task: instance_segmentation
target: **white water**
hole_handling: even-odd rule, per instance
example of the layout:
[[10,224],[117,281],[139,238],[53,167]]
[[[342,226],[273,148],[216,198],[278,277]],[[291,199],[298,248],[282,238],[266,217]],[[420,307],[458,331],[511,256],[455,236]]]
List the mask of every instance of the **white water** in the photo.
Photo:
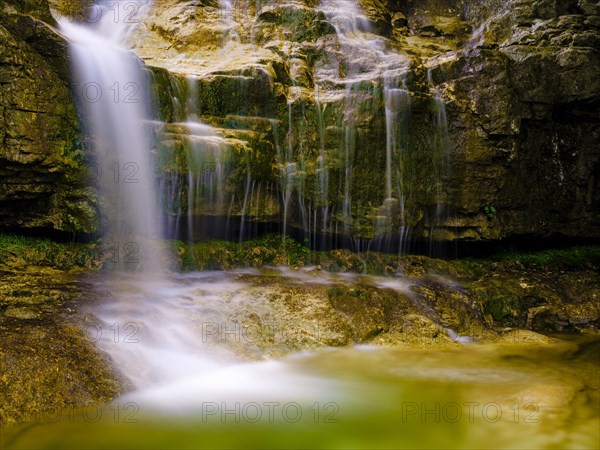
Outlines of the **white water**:
[[[99,290],[110,292],[110,300],[93,310],[99,325],[93,330],[99,347],[110,355],[115,365],[136,390],[131,396],[152,408],[167,409],[193,408],[207,401],[228,399],[295,400],[308,401],[318,399],[327,391],[328,399],[342,397],[343,386],[328,379],[299,374],[292,365],[282,362],[244,363],[212,335],[214,325],[233,324],[245,310],[259,316],[267,314],[242,291],[247,286],[222,273],[207,273],[182,276],[157,276],[146,271],[134,274],[117,274],[100,284]],[[72,42],[71,53],[78,86],[105,86],[113,96],[106,93],[91,102],[84,89],[80,101],[100,168],[116,163],[118,167],[137,164],[139,176],[126,182],[118,177],[100,177],[100,190],[115,213],[108,215],[110,232],[121,240],[160,236],[160,228],[151,154],[150,118],[146,94],[149,90],[141,62],[130,52],[119,46],[120,40],[130,31],[130,27],[104,21],[95,29],[65,22],[60,25]],[[185,122],[172,125],[185,127],[190,135],[188,189],[188,213],[193,214],[202,181],[196,176],[203,171],[206,156],[218,165],[222,142],[212,129],[198,120],[194,79],[188,79],[188,96],[184,108]],[[405,90],[389,87],[386,91],[386,109],[390,116],[390,128],[407,104]],[[351,171],[353,140],[350,126],[346,130],[346,169]],[[249,177],[242,212],[252,209],[255,186]],[[120,97],[117,87],[135,87],[138,97]],[[141,263],[141,269],[157,268],[160,255],[155,251],[149,263]],[[391,133],[387,164],[392,164],[391,154],[396,136]],[[359,32],[355,16],[347,27],[352,33]],[[391,194],[391,171],[386,180],[388,199]],[[225,336],[242,332],[234,327],[225,330]],[[371,41],[360,38],[360,45],[372,48]],[[211,339],[207,339],[207,324],[211,332]],[[349,199],[349,181],[345,191]],[[318,220],[314,209],[314,227]],[[381,50],[373,43],[376,53]]]
[[97,7],[103,12],[98,23],[90,25],[79,25],[61,19],[60,27],[71,43],[70,54],[75,80],[74,87],[85,124],[92,138],[91,144],[95,158],[93,168],[100,193],[101,208],[106,215],[104,230],[115,249],[115,263],[121,267],[140,269],[156,269],[159,265],[160,256],[152,247],[141,243],[148,238],[157,238],[161,237],[160,222],[156,205],[154,166],[151,153],[151,136],[148,123],[151,116],[148,99],[149,86],[141,61],[132,53],[119,45],[137,24],[124,20],[116,20],[109,10],[110,2],[100,2]]
[[[455,352],[448,357],[458,360],[454,364],[427,362],[428,356],[420,353],[390,353],[388,361],[374,358],[386,353],[363,346],[364,353],[373,353],[373,358],[352,355],[353,364],[340,364],[339,354],[321,355],[321,362],[331,364],[330,377],[306,374],[287,362],[239,363],[233,353],[205,340],[206,324],[219,324],[238,316],[242,307],[261,308],[243,294],[245,284],[234,277],[243,274],[238,272],[232,276],[222,273],[203,273],[159,278],[145,274],[117,275],[100,288],[110,293],[111,299],[94,311],[100,322],[99,344],[138,391],[128,397],[144,407],[175,412],[199,411],[208,402],[273,400],[338,401],[345,389],[363,402],[359,409],[360,420],[337,432],[341,446],[353,446],[351,432],[365,429],[372,434],[365,442],[369,445],[401,443],[412,427],[415,435],[406,447],[436,447],[447,444],[457,444],[462,448],[496,444],[489,436],[501,436],[512,444],[523,442],[538,447],[556,446],[556,442],[565,443],[559,427],[559,441],[552,435],[541,440],[542,432],[528,425],[517,428],[505,414],[505,425],[478,420],[478,430],[464,422],[446,430],[421,420],[409,424],[399,431],[397,427],[402,423],[399,406],[408,400],[440,402],[439,389],[433,382],[450,380],[449,390],[458,390],[457,401],[478,400],[495,402],[499,399],[484,391],[487,381],[510,387],[516,392],[502,390],[499,396],[506,411],[514,412],[508,405],[548,399],[534,390],[540,386],[561,390],[558,377],[549,379],[545,372],[529,374],[526,370],[539,364],[536,359],[517,358],[519,367],[525,371],[504,370],[495,360],[488,361],[480,371],[469,366],[470,361]],[[147,173],[151,171],[148,142],[144,122],[148,117],[142,101],[135,107],[115,107],[109,102],[98,101],[98,107],[84,103],[100,162],[106,156],[135,158],[147,164]],[[140,64],[130,54],[115,46],[110,36],[98,35],[78,26],[64,24],[63,29],[73,40],[73,58],[80,81],[104,83],[115,79],[122,83],[129,79],[143,80]],[[151,176],[144,183],[148,191],[117,189],[104,179],[105,195],[115,195],[119,211],[125,208],[139,208],[146,213],[140,217],[135,209],[133,220],[117,220],[118,229],[128,227],[128,232],[151,235],[159,229],[152,211],[154,200]],[[297,272],[285,269],[282,274],[304,284],[309,281],[336,284],[342,279],[359,282],[360,275],[348,274],[311,276],[305,271]],[[410,284],[400,279],[374,280],[382,286],[411,294]],[[567,403],[555,401],[541,408],[542,413],[564,411]],[[368,419],[371,413],[384,411],[389,408],[387,424]],[[390,376],[414,381],[394,390]],[[353,385],[342,377],[356,372],[363,379]],[[207,134],[206,128],[199,124],[187,125],[202,137]],[[96,427],[94,439],[85,433],[86,446],[107,429]],[[74,433],[65,433],[61,438],[84,435],[80,426]],[[583,429],[582,436],[594,436],[597,428]],[[447,330],[454,339],[465,342],[470,339]],[[395,440],[376,441],[384,433],[391,434]],[[433,446],[427,438],[441,432]],[[426,380],[421,386],[415,384],[414,379]],[[441,398],[454,401],[454,395],[446,395]],[[376,384],[380,386],[377,391],[368,389]],[[471,392],[465,381],[476,387]],[[464,438],[468,429],[472,440]],[[50,447],[62,441],[56,438]],[[243,444],[252,442],[252,435]],[[261,441],[273,445],[273,440]],[[413,398],[406,395],[414,390]]]
[[238,25],[234,18],[233,0],[219,0],[219,5],[221,9],[221,12],[223,24],[227,29],[227,38],[225,42],[224,48],[227,49],[230,43],[235,42],[239,42],[240,37],[236,29]]
[[[283,401],[314,402],[320,399],[339,400],[346,396],[346,387],[330,379],[301,373],[286,361],[270,361],[248,362],[243,358],[263,358],[262,344],[269,335],[277,342],[286,340],[286,330],[268,320],[274,314],[269,303],[251,297],[251,283],[240,281],[240,276],[259,275],[255,270],[232,272],[205,272],[181,275],[173,274],[154,281],[136,274],[121,274],[109,280],[99,280],[96,285],[97,292],[110,292],[109,298],[91,312],[98,319],[90,328],[90,333],[98,346],[110,356],[114,364],[135,390],[122,400],[133,400],[146,411],[188,412],[201,410],[207,402],[234,401]],[[325,274],[323,279],[281,268],[281,274],[300,283],[312,282],[330,284],[344,277]],[[259,326],[250,317],[259,317]]]
[[448,214],[448,209],[443,198],[442,179],[447,176],[449,172],[450,154],[450,140],[446,107],[442,93],[438,87],[434,84],[431,68],[427,68],[427,77],[430,87],[435,107],[434,122],[434,143],[436,155],[433,155],[433,165],[438,171],[437,175],[436,198],[436,207],[431,225],[430,235],[432,244],[429,253],[434,254],[433,241],[435,237],[435,227],[440,225]]
[[[356,0],[344,0],[337,2],[322,0],[321,8],[335,28],[339,47],[339,54],[328,55],[333,63],[316,69],[315,77],[318,84],[332,83],[345,88],[344,140],[342,144],[344,171],[342,186],[343,192],[342,215],[344,219],[344,233],[350,236],[352,219],[352,192],[355,154],[357,150],[356,145],[357,122],[361,109],[369,108],[368,103],[378,90],[382,88],[385,101],[386,121],[386,150],[385,175],[383,179],[382,212],[386,223],[377,223],[378,230],[383,234],[390,233],[389,224],[393,222],[391,204],[404,205],[402,175],[399,163],[402,150],[400,146],[402,123],[408,114],[410,99],[404,80],[410,64],[405,57],[386,47],[386,40],[372,32],[370,23]],[[336,96],[319,86],[316,94],[320,109],[325,108],[328,98],[336,100]],[[327,179],[325,170],[322,179]]]
[[[231,399],[316,401],[327,391],[330,398],[335,395],[329,381],[295,373],[291,367],[282,362],[242,363],[231,351],[221,348],[220,333],[214,334],[214,327],[225,323],[230,327],[240,308],[247,307],[248,299],[236,292],[243,286],[222,273],[208,273],[185,276],[158,274],[147,269],[159,269],[160,252],[148,249],[141,254],[147,259],[134,265],[137,273],[116,272],[97,283],[97,291],[107,293],[108,300],[90,311],[97,319],[89,331],[97,346],[109,355],[114,365],[136,391],[128,395],[148,409],[173,410],[201,408],[206,401]],[[147,100],[149,88],[141,62],[130,52],[119,45],[132,26],[116,22],[108,15],[94,27],[61,21],[61,30],[71,41],[71,58],[78,91],[83,92],[79,100],[85,123],[93,139],[93,149],[100,171],[99,186],[108,214],[108,232],[120,242],[137,241],[141,237],[160,237],[160,226],[151,153],[150,117]],[[218,164],[222,143],[211,128],[197,120],[194,103],[187,105],[187,121],[182,124],[190,133],[189,213],[193,213],[200,182],[195,171],[202,171],[207,157]],[[137,171],[132,179],[117,177],[116,168],[126,168],[133,163]],[[118,97],[118,89],[136,88],[129,97]],[[93,85],[100,94],[91,101],[88,91]],[[107,175],[108,169],[115,164],[115,177]],[[227,336],[240,333],[234,326]],[[132,265],[120,264],[121,268],[130,269]],[[190,80],[190,88],[195,86],[194,80]]]
[[[175,121],[167,123],[156,121],[156,132],[161,147],[161,153],[166,160],[165,171],[160,178],[159,196],[162,203],[161,208],[169,217],[166,234],[169,238],[182,238],[188,241],[193,241],[203,237],[196,234],[198,216],[204,215],[226,215],[229,204],[225,186],[227,175],[228,143],[212,126],[201,121],[198,100],[198,78],[189,74],[186,78],[173,74],[169,80],[169,89],[172,93],[172,104]],[[184,224],[186,233],[181,232]]]
[[198,212],[214,212],[223,213],[225,207],[224,166],[224,157],[227,146],[226,140],[217,135],[213,127],[202,122],[198,117],[198,101],[197,79],[193,76],[186,79],[188,88],[187,117],[184,125],[189,133],[187,169],[188,169],[187,192],[188,203],[187,208],[188,235],[186,239],[193,241],[201,236],[194,236],[194,220]]
[[370,23],[356,0],[342,0],[333,2],[323,0],[320,7],[329,20],[335,27],[338,41],[340,45],[340,54],[347,67],[345,74],[341,80],[337,66],[328,71],[323,71],[319,79],[332,81],[338,80],[347,85],[355,84],[361,81],[369,82],[376,78],[374,75],[379,75],[381,79],[397,79],[408,70],[409,62],[405,57],[387,48],[385,38],[372,33]]
[[[403,155],[406,150],[402,145],[406,140],[403,135],[406,131],[406,124],[410,115],[410,93],[405,87],[406,83],[403,79],[402,88],[396,87],[394,81],[388,81],[384,89],[386,128],[386,173],[385,177],[386,185],[386,197],[379,211],[379,217],[376,229],[377,235],[384,236],[392,231],[392,225],[399,222],[399,255],[403,252],[406,242],[405,238],[409,236],[410,230],[405,221],[405,203],[407,194],[404,180]],[[397,181],[394,187],[394,180]]]

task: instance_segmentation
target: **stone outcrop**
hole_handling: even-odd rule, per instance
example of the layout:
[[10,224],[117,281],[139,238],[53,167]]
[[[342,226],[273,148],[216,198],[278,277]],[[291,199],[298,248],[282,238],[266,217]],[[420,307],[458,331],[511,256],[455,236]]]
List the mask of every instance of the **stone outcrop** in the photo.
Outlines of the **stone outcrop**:
[[[449,183],[453,192],[451,203],[458,213],[456,225],[466,229],[473,226],[473,237],[499,238],[512,234],[552,234],[598,236],[599,185],[596,175],[600,166],[599,139],[600,59],[597,22],[598,7],[586,2],[519,1],[510,3],[496,11],[476,31],[465,49],[440,55],[427,62],[448,101],[450,128],[455,154]],[[479,226],[473,219],[484,204],[494,205],[497,213],[486,226]]]
[[88,188],[85,178],[84,151],[77,114],[69,86],[69,69],[67,43],[47,22],[55,23],[45,1],[4,1],[0,2],[0,215],[0,225],[27,228],[33,227],[72,232],[93,232],[96,228],[96,211],[93,191]]

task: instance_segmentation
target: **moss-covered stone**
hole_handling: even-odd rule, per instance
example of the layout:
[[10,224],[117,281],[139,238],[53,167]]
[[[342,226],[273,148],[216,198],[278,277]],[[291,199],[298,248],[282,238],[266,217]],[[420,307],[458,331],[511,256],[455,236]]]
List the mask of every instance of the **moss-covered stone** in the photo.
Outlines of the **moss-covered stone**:
[[[307,226],[302,211],[328,212],[330,221],[318,220],[318,233],[343,232],[357,238],[371,238],[408,226],[415,237],[442,240],[498,239],[515,234],[597,236],[599,190],[593,173],[597,167],[598,113],[598,10],[593,2],[534,0],[479,2],[468,0],[432,0],[425,2],[360,1],[366,20],[365,47],[379,46],[390,60],[374,65],[375,54],[347,48],[335,32],[336,16],[312,1],[258,5],[248,1],[235,1],[230,11],[222,11],[217,1],[155,1],[131,37],[132,47],[151,67],[158,117],[170,123],[187,120],[182,100],[191,94],[186,76],[196,77],[196,115],[216,126],[231,146],[228,195],[243,198],[247,182],[274,185],[266,208],[250,212],[251,221],[283,220],[301,229]],[[39,226],[71,231],[95,231],[93,192],[81,188],[81,172],[86,153],[67,84],[66,43],[43,22],[54,24],[45,0],[2,1],[3,52],[2,77],[12,80],[2,85],[0,137],[6,161],[5,223],[15,226]],[[411,92],[395,128],[386,122],[385,86],[390,80]],[[389,208],[385,177],[389,131],[392,136],[392,199],[403,201],[404,208]],[[81,18],[88,1],[67,2],[53,0],[50,5],[59,13]],[[173,147],[173,160],[182,155],[185,141],[170,130],[162,149]],[[280,205],[287,191],[297,205]],[[16,215],[15,201],[24,201],[28,206]],[[236,201],[233,214],[241,214],[243,206]],[[491,205],[496,212],[492,218],[483,209]]]
[[[36,249],[12,245],[3,240],[0,251],[13,253],[12,259],[1,261],[0,302],[0,365],[2,369],[0,376],[0,426],[26,421],[47,421],[66,413],[67,409],[101,405],[118,396],[122,388],[122,383],[104,356],[97,351],[87,335],[81,305],[90,296],[90,292],[84,292],[76,281],[77,272],[36,265],[53,258],[61,259],[69,256],[52,254],[34,256],[30,253],[43,251],[42,246],[51,244],[38,244]],[[66,249],[56,245],[55,251]]]
[[[214,345],[227,347],[243,359],[279,358],[298,351],[363,343],[410,348],[457,348],[463,342],[548,345],[553,340],[537,332],[598,333],[600,328],[599,248],[584,247],[528,253],[504,253],[485,259],[442,260],[419,256],[384,255],[374,252],[359,254],[344,250],[313,253],[301,244],[276,234],[258,240],[239,243],[216,241],[194,243],[168,242],[165,266],[188,271],[256,267],[252,270],[234,271],[230,274],[236,306],[230,310],[230,316],[218,318],[244,327],[244,338],[224,341],[216,335]],[[104,253],[105,244],[62,244],[45,240],[0,235],[0,363],[3,369],[0,379],[0,424],[55,417],[64,409],[99,405],[113,398],[127,388],[84,333],[91,318],[86,312],[88,305],[104,293],[91,290],[96,274],[85,275],[81,269],[113,270],[110,253]]]
[[33,15],[24,15],[10,10],[0,15],[0,34],[2,41],[0,48],[0,155],[2,183],[0,197],[1,224],[14,227],[40,227],[72,232],[90,233],[97,230],[97,215],[93,191],[86,189],[85,168],[86,152],[73,99],[69,87],[69,64],[67,58],[67,45],[63,38],[38,18],[50,21],[44,14],[33,12],[26,8],[17,10]]

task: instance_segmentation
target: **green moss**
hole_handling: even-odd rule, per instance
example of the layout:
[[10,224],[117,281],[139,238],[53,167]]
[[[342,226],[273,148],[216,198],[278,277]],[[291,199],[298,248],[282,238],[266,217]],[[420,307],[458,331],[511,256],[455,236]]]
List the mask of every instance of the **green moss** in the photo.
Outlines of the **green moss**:
[[520,252],[510,251],[500,254],[495,258],[501,261],[508,261],[517,263],[522,265],[526,268],[535,267],[550,268],[568,270],[574,270],[597,269],[600,265],[600,246],[576,246],[564,249],[552,249],[535,252]]
[[[37,265],[23,266],[11,264],[1,268],[0,289],[0,365],[0,426],[28,420],[49,421],[66,409],[103,404],[119,395],[123,385],[103,354],[97,351],[85,330],[88,318],[82,306],[96,295],[86,287],[87,283],[77,283],[77,276],[73,272]],[[2,236],[0,249],[4,254],[7,249],[23,255],[28,250],[36,255],[36,260],[45,260],[58,247],[53,243],[30,239],[18,241],[11,237]]]
[[55,8],[58,15],[81,20],[86,18],[86,11],[94,4],[93,0],[56,0],[52,3]]
[[100,260],[100,252],[98,244],[79,244],[61,243],[46,239],[34,238],[11,235],[0,235],[0,264],[5,264],[13,266],[28,265],[49,266],[67,270],[77,267],[91,269],[97,268]]
[[66,409],[71,408],[103,404],[118,396],[122,386],[116,375],[102,355],[96,351],[83,330],[78,327],[49,319],[30,321],[6,317],[6,328],[0,332],[4,348],[0,349],[0,362],[3,368],[0,384],[0,424],[11,424],[29,420],[48,421],[53,417],[60,416]]
[[495,207],[491,205],[487,204],[482,208],[482,209],[486,216],[488,220],[492,220],[496,213],[497,212]]
[[181,271],[198,270],[225,270],[237,267],[258,267],[270,265],[284,265],[293,266],[310,264],[312,256],[309,249],[290,238],[275,234],[270,234],[257,239],[240,243],[214,240],[186,244],[178,242],[172,244],[178,251]]

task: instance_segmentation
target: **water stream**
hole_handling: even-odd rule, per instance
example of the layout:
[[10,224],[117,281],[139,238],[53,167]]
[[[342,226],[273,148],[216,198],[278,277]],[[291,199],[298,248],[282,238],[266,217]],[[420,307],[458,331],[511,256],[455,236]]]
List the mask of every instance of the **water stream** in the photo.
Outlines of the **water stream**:
[[143,240],[159,238],[162,234],[158,213],[155,177],[154,173],[155,163],[151,153],[151,145],[149,81],[143,69],[143,63],[131,52],[121,47],[121,43],[137,24],[114,20],[110,10],[115,5],[108,1],[98,3],[101,19],[92,27],[61,20],[61,30],[71,41],[70,52],[75,82],[74,88],[85,125],[93,139],[91,143],[95,160],[92,167],[104,215],[103,225],[109,246],[113,247],[115,264],[122,268],[146,270],[158,270],[160,257],[154,246],[144,244]]

